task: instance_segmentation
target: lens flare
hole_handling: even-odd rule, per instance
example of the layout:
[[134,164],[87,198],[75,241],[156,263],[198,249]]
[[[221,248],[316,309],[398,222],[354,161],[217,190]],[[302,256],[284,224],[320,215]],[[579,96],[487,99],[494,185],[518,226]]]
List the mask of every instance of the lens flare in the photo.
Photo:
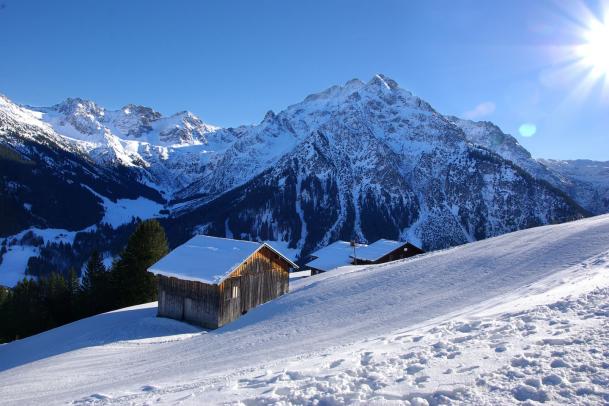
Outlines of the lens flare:
[[521,136],[526,137],[530,137],[534,136],[537,131],[537,128],[535,124],[529,123],[523,123],[519,128],[519,132]]

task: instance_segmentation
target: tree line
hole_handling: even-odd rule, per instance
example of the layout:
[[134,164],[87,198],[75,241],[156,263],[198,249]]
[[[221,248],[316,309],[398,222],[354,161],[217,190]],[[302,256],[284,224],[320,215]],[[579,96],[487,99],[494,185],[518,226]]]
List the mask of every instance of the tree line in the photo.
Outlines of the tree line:
[[156,220],[148,220],[139,224],[129,239],[123,251],[108,269],[104,266],[102,254],[93,250],[85,266],[82,278],[78,279],[77,272],[73,269],[66,275],[59,273],[51,273],[47,276],[36,278],[25,278],[12,289],[0,288],[0,343],[26,337],[86,317],[112,310],[156,300],[157,288],[155,276],[146,271],[150,266],[168,253],[168,245],[164,230]]

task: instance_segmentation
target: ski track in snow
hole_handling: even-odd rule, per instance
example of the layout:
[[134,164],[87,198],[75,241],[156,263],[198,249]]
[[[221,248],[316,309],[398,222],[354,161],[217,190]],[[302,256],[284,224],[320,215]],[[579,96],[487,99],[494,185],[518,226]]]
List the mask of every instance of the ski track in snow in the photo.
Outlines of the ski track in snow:
[[609,214],[562,225],[535,228],[379,266],[351,268],[299,280],[291,285],[291,293],[256,309],[222,329],[206,332],[173,320],[155,318],[155,302],[90,318],[0,347],[0,398],[4,404],[215,404],[260,405],[317,404],[322,405],[367,404],[476,404],[485,405],[546,402],[553,404],[609,404]]

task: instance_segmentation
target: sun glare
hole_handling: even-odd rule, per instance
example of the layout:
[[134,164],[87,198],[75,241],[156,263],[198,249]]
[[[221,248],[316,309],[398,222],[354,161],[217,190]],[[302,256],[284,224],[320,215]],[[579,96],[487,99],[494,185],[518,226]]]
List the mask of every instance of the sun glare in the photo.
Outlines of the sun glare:
[[595,77],[604,76],[609,76],[609,26],[606,18],[604,22],[596,21],[590,26],[584,37],[585,43],[578,48],[578,52],[582,63],[591,69]]
[[556,21],[566,43],[562,46],[557,46],[553,66],[546,71],[543,78],[545,84],[559,84],[567,86],[571,89],[566,101],[582,101],[591,97],[599,96],[598,102],[609,103],[609,0],[599,0],[599,5],[593,10],[589,4],[582,0],[574,0],[566,2],[556,2],[561,10],[559,14],[562,18]]

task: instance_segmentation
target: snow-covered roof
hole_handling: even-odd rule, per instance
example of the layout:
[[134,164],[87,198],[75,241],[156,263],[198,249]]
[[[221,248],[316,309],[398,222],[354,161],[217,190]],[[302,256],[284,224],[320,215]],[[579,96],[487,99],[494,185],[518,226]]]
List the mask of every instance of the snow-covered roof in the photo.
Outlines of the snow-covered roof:
[[[324,271],[328,271],[343,266],[349,265],[353,264],[354,252],[353,248],[349,242],[339,240],[311,254],[313,256],[317,258],[306,264],[307,266]],[[380,239],[370,245],[356,244],[355,256],[358,260],[371,261],[375,261],[408,243],[402,242],[384,239]]]
[[[306,265],[319,270],[326,271],[342,266],[349,265],[352,263],[351,255],[353,254],[353,248],[349,242],[339,240],[311,254],[317,258],[306,264]],[[357,245],[356,251],[365,247],[365,245]]]
[[356,258],[359,260],[371,261],[375,261],[408,243],[384,239],[380,239],[375,242],[360,249],[356,249]]
[[267,244],[263,243],[223,238],[202,235],[198,235],[176,248],[148,269],[153,274],[212,284],[219,284],[250,256],[263,247],[267,247],[281,256],[294,267],[298,268],[293,262]]

